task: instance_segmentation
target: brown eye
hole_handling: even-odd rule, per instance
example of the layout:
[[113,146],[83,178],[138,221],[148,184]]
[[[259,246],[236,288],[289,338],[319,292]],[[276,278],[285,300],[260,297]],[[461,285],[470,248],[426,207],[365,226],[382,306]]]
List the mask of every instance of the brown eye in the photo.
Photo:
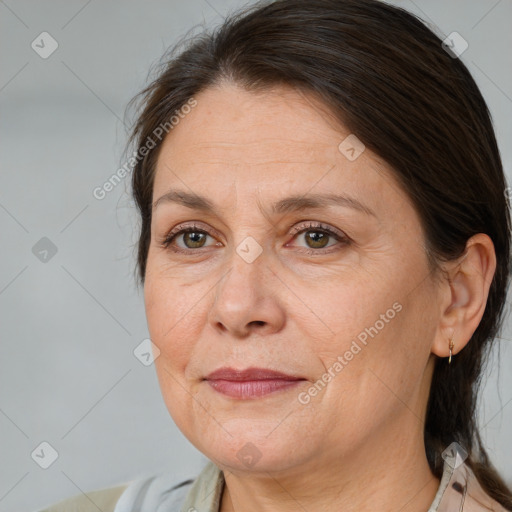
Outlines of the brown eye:
[[206,242],[208,237],[213,238],[208,232],[194,225],[182,227],[182,224],[174,229],[160,241],[160,245],[164,248],[169,248],[176,252],[182,252],[184,253],[207,247]]
[[204,232],[192,231],[183,232],[183,236],[182,240],[187,248],[198,248],[203,246],[208,235]]
[[[305,225],[303,224],[294,228],[291,233],[295,235],[295,238],[299,240],[302,239],[305,245],[299,245],[299,247],[303,247],[303,252],[310,254],[318,254],[320,255],[330,251],[331,246],[339,245],[344,246],[349,244],[350,240],[346,235],[320,223],[309,222]],[[334,243],[329,244],[331,239]]]
[[304,231],[305,235],[305,240],[309,247],[314,248],[324,248],[327,244],[331,235],[320,231],[312,230]]

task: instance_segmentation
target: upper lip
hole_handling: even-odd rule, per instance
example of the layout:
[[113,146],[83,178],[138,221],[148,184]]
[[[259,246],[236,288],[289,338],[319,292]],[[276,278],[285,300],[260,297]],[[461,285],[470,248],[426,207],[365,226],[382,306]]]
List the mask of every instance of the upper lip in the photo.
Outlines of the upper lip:
[[218,380],[243,381],[266,380],[303,380],[303,378],[268,369],[254,367],[238,370],[228,367],[223,367],[212,372],[206,376],[205,380]]

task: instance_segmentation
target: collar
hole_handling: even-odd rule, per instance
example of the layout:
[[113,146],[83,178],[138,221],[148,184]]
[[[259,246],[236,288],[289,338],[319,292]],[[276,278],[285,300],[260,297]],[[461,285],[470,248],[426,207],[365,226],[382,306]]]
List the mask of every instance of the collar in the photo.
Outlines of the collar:
[[[455,450],[453,456],[446,456],[444,463],[443,472],[438,490],[428,512],[507,512],[504,508],[486,494],[480,485],[469,465],[465,464],[459,453]],[[194,482],[187,495],[181,510],[188,511],[193,510],[197,512],[218,512],[225,482],[223,472],[210,460]]]
[[184,511],[207,512],[218,512],[220,508],[220,504],[225,482],[223,472],[211,461],[209,461],[192,485],[181,508]]

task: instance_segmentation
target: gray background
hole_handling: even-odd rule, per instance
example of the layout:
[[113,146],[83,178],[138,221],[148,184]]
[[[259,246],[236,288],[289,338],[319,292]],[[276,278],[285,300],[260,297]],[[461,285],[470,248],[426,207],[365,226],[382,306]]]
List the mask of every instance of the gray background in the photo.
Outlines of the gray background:
[[[178,431],[164,405],[153,366],[144,366],[132,352],[147,336],[142,296],[132,278],[137,223],[126,180],[99,202],[91,193],[121,167],[125,130],[121,121],[126,103],[144,85],[149,67],[156,62],[165,49],[196,24],[217,24],[228,11],[246,3],[238,0],[142,1],[62,0],[58,1],[0,0],[0,104],[1,181],[0,194],[1,259],[0,276],[0,430],[1,434],[0,511],[31,511],[73,495],[166,471],[185,477],[197,473],[206,460]],[[512,56],[511,1],[416,0],[396,3],[420,15],[441,35],[457,31],[470,43],[462,58],[476,78],[493,115],[507,175],[511,173]],[[511,332],[508,319],[499,357],[494,356],[480,409],[484,437],[493,461],[512,484],[512,375]],[[58,459],[45,471],[35,463],[30,454],[45,440],[58,451]],[[48,31],[60,46],[48,59],[42,59],[30,46],[42,31]],[[43,263],[33,252],[34,245],[46,236],[58,250]]]

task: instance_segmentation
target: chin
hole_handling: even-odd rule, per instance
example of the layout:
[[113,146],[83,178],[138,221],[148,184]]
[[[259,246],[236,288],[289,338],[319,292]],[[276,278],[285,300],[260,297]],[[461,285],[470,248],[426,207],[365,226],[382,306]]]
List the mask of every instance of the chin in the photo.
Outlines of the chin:
[[[304,444],[304,439],[296,438],[284,429],[280,433],[275,421],[270,429],[268,421],[258,426],[254,421],[248,422],[239,419],[223,424],[230,435],[217,426],[216,431],[217,436],[211,437],[211,431],[206,443],[195,444],[196,448],[217,464],[222,469],[227,469],[234,472],[274,472],[284,470],[297,465],[307,456],[308,446]],[[297,450],[297,446],[301,446],[301,450]]]

